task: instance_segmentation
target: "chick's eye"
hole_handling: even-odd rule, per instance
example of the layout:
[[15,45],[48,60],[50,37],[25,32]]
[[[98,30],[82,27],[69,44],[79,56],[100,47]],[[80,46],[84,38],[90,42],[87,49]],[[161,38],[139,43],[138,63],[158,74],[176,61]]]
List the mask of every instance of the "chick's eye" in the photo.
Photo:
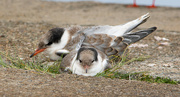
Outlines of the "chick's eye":
[[80,64],[82,61],[83,60],[79,60]]

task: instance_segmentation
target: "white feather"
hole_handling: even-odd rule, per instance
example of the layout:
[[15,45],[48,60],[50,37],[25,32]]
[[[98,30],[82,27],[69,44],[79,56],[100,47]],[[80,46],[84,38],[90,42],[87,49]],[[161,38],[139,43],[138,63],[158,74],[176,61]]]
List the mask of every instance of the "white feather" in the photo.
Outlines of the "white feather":
[[59,60],[60,59],[60,55],[59,57],[56,53],[65,53],[63,54],[67,53],[65,54],[69,53],[69,51],[64,49],[63,48],[67,45],[65,44],[69,44],[68,43],[70,36],[68,31],[65,31],[60,41],[61,42],[55,43],[54,43],[50,46],[52,47],[47,48],[46,51],[49,55],[52,60]]

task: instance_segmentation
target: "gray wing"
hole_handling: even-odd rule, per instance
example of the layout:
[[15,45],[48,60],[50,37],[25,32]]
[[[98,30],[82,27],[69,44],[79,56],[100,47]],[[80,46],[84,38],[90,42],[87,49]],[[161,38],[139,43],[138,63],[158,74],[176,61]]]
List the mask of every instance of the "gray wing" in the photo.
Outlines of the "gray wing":
[[[126,47],[126,43],[120,43],[117,41],[115,41],[115,39],[117,40],[121,39],[122,37],[123,36],[128,34],[126,33],[128,33],[135,28],[146,21],[149,17],[149,13],[146,14],[134,20],[122,25],[112,26],[107,26],[109,25],[103,26],[96,26],[87,28],[81,27],[71,27],[67,29],[72,36],[70,41],[69,42],[64,48],[57,51],[56,50],[57,55],[59,53],[68,53],[76,48],[76,45],[80,42],[81,38],[81,35],[84,34],[87,36],[90,36],[94,38],[90,38],[92,44],[92,41],[96,41],[95,44],[94,43],[91,45],[94,45],[98,48],[104,51],[108,52],[109,55],[112,54],[120,52],[115,50],[116,49],[123,49],[118,47]],[[103,37],[103,39],[99,40],[97,36],[101,36],[99,34],[107,34],[102,36],[109,36],[106,38]],[[114,48],[106,48],[107,46],[112,47]],[[112,42],[108,42],[112,40],[113,40]],[[119,39],[118,38],[116,39],[116,37],[119,37]],[[100,45],[100,46],[96,46],[98,45]],[[112,52],[109,51],[113,50],[112,51]],[[114,36],[115,38],[113,38]],[[112,37],[113,39],[111,39]],[[80,45],[79,46],[80,48]]]
[[112,35],[102,34],[95,34],[86,36],[86,38],[83,43],[83,46],[92,46],[98,49],[103,52],[107,55],[109,56],[114,55],[122,55],[129,44],[134,43],[142,39],[147,36],[151,33],[155,31],[156,29],[156,27],[151,27],[153,28],[150,28],[146,30],[138,31],[131,34],[126,34],[121,37],[117,37]]
[[80,40],[76,46],[76,49],[75,50],[77,51],[81,48],[84,41],[86,37],[84,36],[86,35],[82,35],[80,38]]
[[123,35],[124,40],[121,42],[124,42],[128,44],[129,45],[138,41],[142,39],[147,36],[153,32],[157,29],[157,27],[153,27],[146,30],[143,30],[139,31],[129,34],[127,34]]
[[66,67],[69,67],[70,66],[72,61],[75,56],[77,51],[76,52],[75,50],[71,52],[64,57],[61,62],[59,71],[60,73],[65,72]]
[[85,37],[84,33],[80,33],[80,34],[70,40],[69,43],[63,48],[69,51],[71,51],[76,50],[76,51],[80,48],[82,44],[85,39],[86,35]]
[[126,23],[122,25],[112,26],[107,26],[109,25],[103,26],[96,26],[87,28],[82,31],[83,32],[87,35],[98,34],[102,34],[113,35],[118,37],[122,36],[126,33],[130,32],[131,31],[137,27],[141,24],[145,22],[146,22],[146,20],[150,17],[149,14],[149,13],[146,14],[136,19]]
[[127,46],[127,44],[122,42],[123,38],[123,37],[110,36],[106,34],[95,34],[87,36],[86,37],[86,38],[83,43],[83,46],[91,46],[96,48],[105,53],[105,54],[109,56],[111,55],[115,55],[122,52]]

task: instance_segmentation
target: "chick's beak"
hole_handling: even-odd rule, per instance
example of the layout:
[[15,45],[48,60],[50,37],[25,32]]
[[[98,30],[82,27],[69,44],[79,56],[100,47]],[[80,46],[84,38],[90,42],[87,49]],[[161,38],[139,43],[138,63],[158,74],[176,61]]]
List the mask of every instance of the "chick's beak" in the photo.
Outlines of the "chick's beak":
[[36,55],[41,52],[42,52],[47,48],[43,48],[41,49],[37,49],[30,57],[30,58]]
[[86,73],[88,72],[89,66],[87,65],[85,65]]

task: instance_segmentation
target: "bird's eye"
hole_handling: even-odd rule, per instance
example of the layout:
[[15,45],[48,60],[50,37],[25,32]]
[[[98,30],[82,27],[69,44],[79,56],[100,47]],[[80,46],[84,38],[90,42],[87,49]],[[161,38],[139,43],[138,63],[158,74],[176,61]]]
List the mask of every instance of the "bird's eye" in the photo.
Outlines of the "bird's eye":
[[82,61],[83,60],[79,60],[80,64]]
[[52,44],[52,42],[47,43],[49,44],[45,44],[48,46]]
[[94,61],[95,60],[92,60],[92,64]]

